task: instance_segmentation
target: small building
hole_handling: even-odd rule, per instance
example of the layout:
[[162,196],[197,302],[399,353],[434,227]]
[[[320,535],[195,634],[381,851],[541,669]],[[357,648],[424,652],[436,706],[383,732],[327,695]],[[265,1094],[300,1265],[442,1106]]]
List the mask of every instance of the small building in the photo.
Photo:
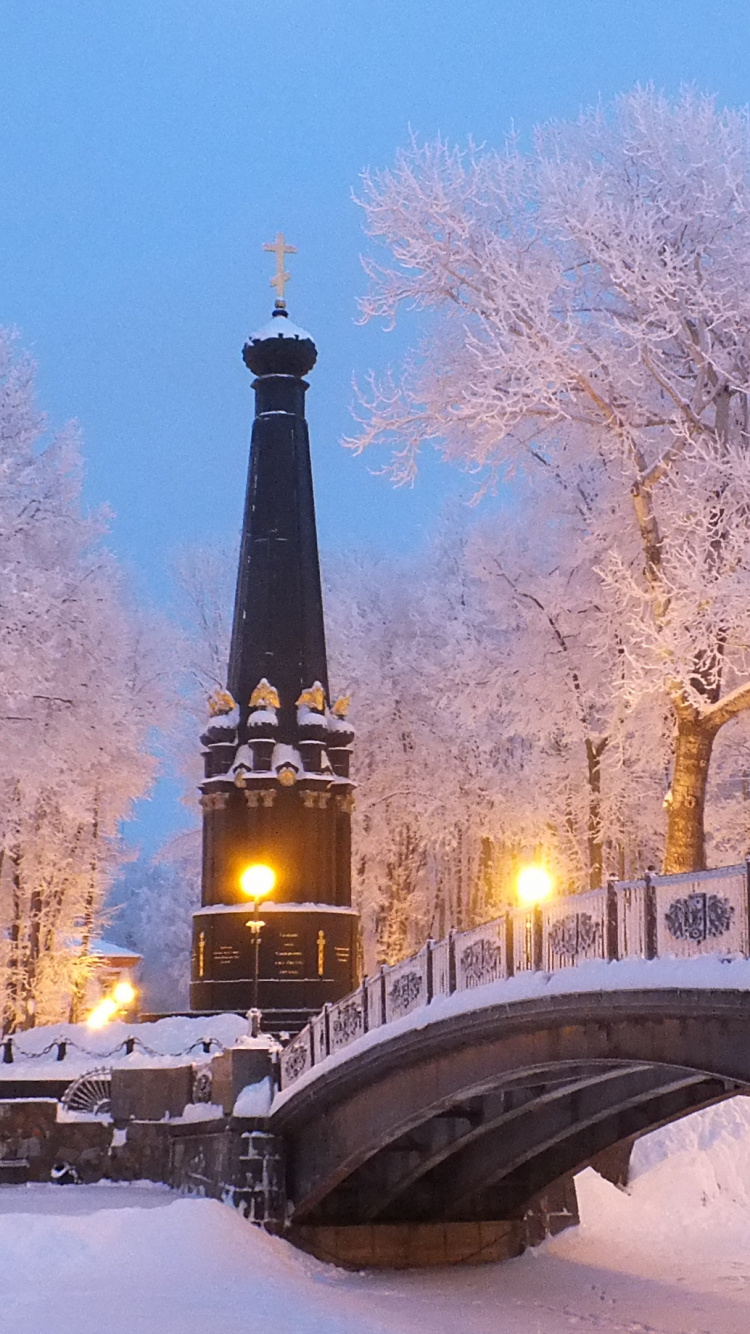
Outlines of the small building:
[[137,971],[142,961],[142,955],[134,951],[102,939],[93,942],[90,947],[90,954],[94,962],[87,992],[87,1000],[89,1004],[94,1004],[112,991],[119,982],[135,982]]

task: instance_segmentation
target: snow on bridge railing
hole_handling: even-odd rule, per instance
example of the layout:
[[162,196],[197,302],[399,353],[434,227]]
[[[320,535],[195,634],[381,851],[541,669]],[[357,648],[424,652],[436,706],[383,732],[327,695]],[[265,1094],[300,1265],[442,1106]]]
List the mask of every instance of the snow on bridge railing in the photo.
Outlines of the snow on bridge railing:
[[714,953],[750,956],[750,861],[704,872],[665,876],[647,876],[641,880],[610,883],[606,888],[558,898],[536,907],[514,909],[494,920],[426,945],[410,958],[364,979],[360,987],[335,1004],[327,1005],[281,1053],[281,1088],[287,1088],[315,1065],[367,1033],[429,1004],[435,997],[477,987],[530,970],[553,972],[590,960],[645,959],[667,956],[685,958]]

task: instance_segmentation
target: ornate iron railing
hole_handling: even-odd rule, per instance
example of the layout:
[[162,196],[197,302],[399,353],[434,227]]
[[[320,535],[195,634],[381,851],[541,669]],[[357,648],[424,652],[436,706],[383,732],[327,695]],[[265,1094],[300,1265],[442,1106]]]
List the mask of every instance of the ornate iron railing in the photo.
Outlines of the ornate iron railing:
[[530,970],[558,971],[594,959],[611,961],[625,958],[692,957],[713,953],[750,956],[750,861],[738,865],[685,875],[651,876],[635,881],[610,883],[605,889],[556,898],[531,909],[518,908],[484,924],[427,944],[415,955],[364,980],[360,987],[337,1003],[325,1007],[281,1053],[281,1088],[287,1088],[315,1065],[373,1029],[397,1020],[443,995],[474,988]]

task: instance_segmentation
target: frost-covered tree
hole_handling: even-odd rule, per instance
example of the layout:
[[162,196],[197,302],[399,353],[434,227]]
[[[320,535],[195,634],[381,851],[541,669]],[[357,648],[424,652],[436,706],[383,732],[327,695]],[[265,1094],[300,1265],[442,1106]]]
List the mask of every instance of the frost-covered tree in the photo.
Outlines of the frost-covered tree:
[[447,458],[492,478],[525,472],[533,491],[540,477],[543,518],[555,512],[554,492],[578,499],[610,626],[591,646],[593,652],[620,650],[617,687],[627,708],[653,694],[669,710],[673,734],[673,769],[663,866],[671,872],[705,865],[704,809],[712,748],[722,728],[750,708],[750,643],[748,394],[750,385],[750,113],[717,109],[712,100],[687,92],[673,103],[650,89],[636,89],[612,107],[540,129],[528,154],[512,141],[503,152],[413,144],[389,171],[365,176],[363,201],[370,233],[391,248],[394,265],[369,264],[373,284],[363,314],[393,321],[403,306],[426,311],[424,340],[401,380],[371,386],[358,448],[390,440],[396,480],[412,478],[420,448],[429,441]]
[[118,825],[149,786],[156,765],[148,744],[162,694],[152,629],[129,603],[113,559],[102,543],[105,515],[88,516],[80,505],[81,465],[76,434],[70,429],[51,439],[34,404],[32,365],[15,354],[11,338],[0,334],[0,792],[0,974],[4,1029],[78,1015],[92,963],[91,945],[102,924],[102,909],[108,881],[118,860]]
[[366,962],[395,961],[433,935],[484,920],[498,911],[508,892],[514,856],[539,835],[535,822],[519,818],[517,794],[518,745],[498,721],[492,662],[498,659],[497,633],[480,598],[480,584],[466,564],[467,526],[454,514],[424,554],[400,559],[353,553],[329,561],[326,588],[332,671],[352,695],[351,718],[356,731],[353,770],[358,789],[353,823],[355,892],[363,917]]
[[199,813],[197,788],[203,777],[199,737],[207,721],[207,699],[214,690],[225,687],[231,630],[234,583],[237,561],[236,549],[222,543],[185,545],[176,553],[172,569],[174,594],[171,609],[174,632],[174,651],[179,692],[179,705],[174,714],[170,742],[177,769],[184,784],[184,804],[195,816],[197,826]]
[[151,1011],[167,1011],[189,1007],[189,987],[192,913],[200,904],[200,872],[201,862],[200,831],[196,829],[169,839],[153,858],[142,856],[125,866],[118,879],[109,902],[115,919],[112,933],[118,942],[143,955],[143,1007]]
[[[495,628],[494,640],[486,642],[475,669],[471,692],[476,707],[483,708],[486,726],[517,738],[518,760],[513,784],[518,800],[517,820],[526,821],[534,811],[539,841],[549,845],[546,852],[569,890],[602,885],[604,874],[635,874],[657,856],[664,790],[664,729],[652,699],[635,709],[626,707],[618,686],[621,673],[619,640],[602,633],[606,601],[578,507],[559,494],[546,520],[543,507],[535,505],[536,524],[529,532],[528,497],[516,486],[514,507],[507,506],[500,519],[479,520],[467,552],[470,567],[480,581],[486,622]],[[591,652],[596,640],[603,640],[601,652]]]

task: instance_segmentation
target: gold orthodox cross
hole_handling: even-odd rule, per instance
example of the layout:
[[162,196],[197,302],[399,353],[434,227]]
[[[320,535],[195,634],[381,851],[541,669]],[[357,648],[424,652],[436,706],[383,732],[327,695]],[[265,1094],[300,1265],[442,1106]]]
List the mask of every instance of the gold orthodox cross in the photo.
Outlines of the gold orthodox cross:
[[290,279],[290,275],[285,269],[285,255],[297,252],[297,248],[286,244],[283,232],[277,232],[275,243],[264,243],[264,251],[275,253],[276,257],[276,272],[270,281],[270,286],[275,287],[278,301],[283,303],[285,285]]

